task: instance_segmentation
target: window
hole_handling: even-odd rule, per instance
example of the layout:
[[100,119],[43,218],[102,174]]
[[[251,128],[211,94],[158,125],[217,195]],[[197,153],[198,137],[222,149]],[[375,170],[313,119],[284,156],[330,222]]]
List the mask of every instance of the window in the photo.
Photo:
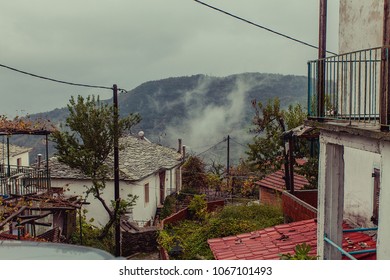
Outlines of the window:
[[17,167],[21,167],[22,165],[22,159],[21,158],[17,158]]
[[149,203],[149,183],[146,183],[144,186],[144,196],[145,204]]

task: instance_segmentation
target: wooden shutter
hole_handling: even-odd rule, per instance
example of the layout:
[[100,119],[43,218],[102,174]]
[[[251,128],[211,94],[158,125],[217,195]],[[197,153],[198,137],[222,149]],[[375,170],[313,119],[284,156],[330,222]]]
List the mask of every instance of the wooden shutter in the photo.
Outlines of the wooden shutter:
[[379,207],[380,187],[380,170],[375,168],[373,173],[372,174],[373,178],[374,176],[374,181],[373,200],[373,216],[371,217],[371,221],[376,225],[378,225]]

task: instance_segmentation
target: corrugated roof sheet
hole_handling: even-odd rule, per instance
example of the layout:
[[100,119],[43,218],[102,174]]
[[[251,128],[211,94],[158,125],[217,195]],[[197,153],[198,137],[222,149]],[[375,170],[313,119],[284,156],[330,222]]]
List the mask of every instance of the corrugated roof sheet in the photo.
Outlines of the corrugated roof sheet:
[[[292,223],[279,225],[248,233],[221,238],[207,240],[216,260],[275,260],[280,259],[280,254],[294,254],[294,249],[296,245],[305,243],[311,246],[310,256],[317,256],[317,226],[316,219],[311,219]],[[371,249],[376,249],[376,242],[368,235],[361,232],[349,232],[344,234],[344,240],[342,246],[347,252]],[[376,253],[365,253],[367,254],[354,255],[358,259],[376,259]],[[344,227],[349,228],[345,223]]]
[[[132,136],[128,136],[120,139],[119,141],[120,149],[119,160],[120,178],[123,180],[137,181],[162,169],[170,169],[181,164],[181,155],[174,149],[166,147]],[[59,162],[57,158],[51,158],[49,164],[50,164],[51,176],[53,178],[70,179],[89,179],[79,171],[71,168],[64,164]],[[110,156],[106,162],[111,166],[113,166],[113,156]],[[111,178],[113,178],[113,174],[110,174]]]

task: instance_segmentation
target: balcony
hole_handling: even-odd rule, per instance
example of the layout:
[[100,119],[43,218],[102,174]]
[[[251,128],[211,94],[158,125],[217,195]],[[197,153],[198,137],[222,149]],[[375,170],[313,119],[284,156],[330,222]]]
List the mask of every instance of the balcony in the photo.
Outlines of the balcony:
[[331,122],[340,125],[363,127],[371,129],[389,130],[389,104],[388,100],[389,84],[389,51],[390,47],[380,47],[353,52],[308,62],[308,115],[309,119],[320,122]]
[[33,168],[29,167],[17,166],[4,166],[0,165],[0,196],[4,197],[8,197],[10,195],[26,195],[36,193],[43,193],[48,191],[50,186],[50,177],[46,168],[42,169]]

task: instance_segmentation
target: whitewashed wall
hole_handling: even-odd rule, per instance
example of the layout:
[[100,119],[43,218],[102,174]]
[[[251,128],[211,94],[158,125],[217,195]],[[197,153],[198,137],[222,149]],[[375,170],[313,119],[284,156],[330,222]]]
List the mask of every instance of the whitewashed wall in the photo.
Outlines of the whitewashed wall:
[[[155,217],[157,206],[161,204],[160,197],[160,183],[158,173],[156,173],[140,181],[133,183],[122,181],[120,183],[120,195],[122,199],[127,198],[128,194],[136,195],[139,197],[132,211],[130,218],[136,221],[147,221]],[[64,189],[65,194],[85,197],[86,193],[86,189],[83,185],[91,186],[91,182],[88,180],[82,180],[60,179],[52,178],[52,187],[60,187]],[[88,211],[86,215],[88,220],[92,218],[94,219],[93,225],[104,225],[108,220],[108,215],[101,204],[102,203],[90,195],[87,200],[90,204],[83,207]],[[164,197],[165,197],[176,190],[175,169],[166,171]],[[102,196],[108,203],[114,199],[114,181],[108,181]],[[145,204],[144,187],[149,182],[149,202]]]
[[[11,155],[10,158],[10,165],[12,166],[16,166],[17,164],[17,159],[20,158],[21,160],[21,166],[28,166],[30,165],[29,160],[29,152],[28,151],[15,155]],[[6,156],[5,158],[4,165],[8,165],[8,161]]]
[[363,227],[369,227],[374,226],[370,220],[373,214],[374,186],[374,179],[372,175],[374,168],[380,169],[380,164],[381,158],[379,154],[352,148],[345,147],[344,150],[345,171],[344,194],[344,219],[351,222],[356,226]]
[[341,54],[359,50],[383,46],[382,45],[383,31],[383,22],[384,0],[375,0],[371,1],[363,0],[340,0],[339,29],[339,53]]
[[[371,175],[375,168],[380,169],[380,190],[379,213],[379,222],[377,236],[377,259],[390,259],[390,219],[388,219],[388,214],[390,210],[390,171],[390,142],[376,139],[323,131],[320,139],[321,147],[319,181],[319,220],[318,245],[320,258],[323,253],[322,249],[324,244],[321,234],[330,225],[325,223],[323,216],[324,207],[323,202],[333,198],[329,197],[325,198],[326,168],[332,168],[336,170],[344,170],[344,198],[343,219],[349,221],[357,227],[370,227],[374,226],[370,220],[373,213],[374,179]],[[327,144],[334,144],[344,146],[344,166],[329,165],[326,161],[326,148]]]
[[379,209],[379,220],[377,242],[377,259],[381,259],[390,260],[390,221],[389,217],[390,209],[390,149],[390,142],[381,142],[381,153],[382,157],[381,166],[381,177]]

